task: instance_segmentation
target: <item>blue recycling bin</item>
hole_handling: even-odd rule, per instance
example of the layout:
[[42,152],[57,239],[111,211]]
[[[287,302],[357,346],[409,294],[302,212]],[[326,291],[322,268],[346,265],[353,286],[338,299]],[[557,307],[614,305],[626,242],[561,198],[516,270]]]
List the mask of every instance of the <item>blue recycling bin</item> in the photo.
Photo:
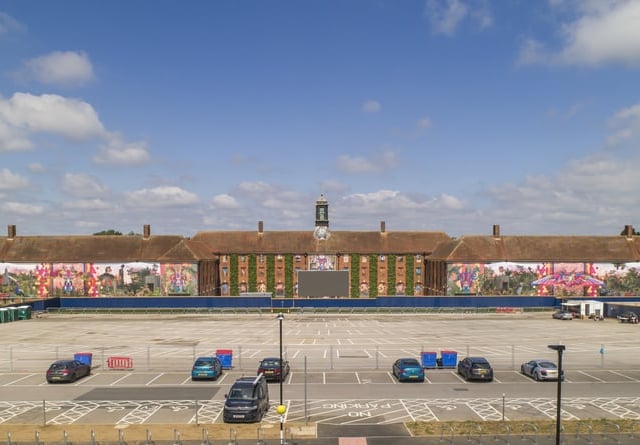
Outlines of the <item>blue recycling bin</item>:
[[74,360],[78,361],[91,367],[92,365],[92,353],[86,352],[81,352],[83,353],[78,353],[74,354]]
[[456,351],[446,350],[442,350],[441,352],[440,350],[441,356],[441,366],[445,368],[453,368],[457,366],[457,353]]
[[216,351],[216,356],[219,360],[223,369],[231,369],[232,367],[232,350],[223,349],[219,349],[217,350]]
[[423,352],[425,351],[421,352],[422,367],[425,368],[436,368],[436,359],[437,353],[435,352]]

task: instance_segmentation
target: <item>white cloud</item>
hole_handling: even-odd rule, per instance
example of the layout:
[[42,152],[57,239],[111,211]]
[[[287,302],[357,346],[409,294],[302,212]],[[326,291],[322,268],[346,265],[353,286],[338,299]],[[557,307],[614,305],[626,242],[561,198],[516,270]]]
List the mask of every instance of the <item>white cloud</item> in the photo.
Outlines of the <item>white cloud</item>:
[[42,173],[46,171],[46,169],[43,164],[36,162],[34,162],[30,164],[29,163],[28,170],[34,173]]
[[67,173],[62,176],[61,190],[67,195],[81,197],[97,197],[106,195],[109,191],[109,188],[101,183],[98,178],[85,174],[77,174]]
[[38,96],[27,93],[16,93],[8,100],[0,98],[0,137],[3,136],[2,125],[8,127],[10,131],[41,132],[56,134],[75,141],[83,141],[87,139],[104,135],[104,128],[92,106],[82,100],[66,98],[58,95],[48,94]]
[[381,111],[382,107],[380,103],[378,101],[374,100],[369,100],[365,102],[364,102],[362,106],[362,111],[366,113],[377,113]]
[[640,134],[640,104],[636,104],[632,106],[618,111],[609,121],[609,125],[613,132],[607,137],[607,144],[610,146],[616,146],[628,140],[636,140]]
[[81,210],[85,211],[98,210],[109,210],[114,208],[114,206],[108,202],[98,198],[94,199],[83,199],[74,201],[64,202],[63,204],[63,208],[71,210]]
[[23,32],[26,28],[25,26],[9,15],[5,13],[0,11],[0,37],[15,32]]
[[147,143],[142,141],[134,142],[125,142],[119,134],[112,134],[107,137],[107,144],[101,147],[100,151],[93,157],[93,162],[97,164],[118,165],[139,165],[147,163],[152,159],[147,148]]
[[127,205],[131,207],[144,208],[158,208],[169,207],[186,206],[198,203],[199,199],[197,195],[193,193],[176,186],[163,186],[150,189],[143,189],[131,192],[125,193],[124,197]]
[[236,209],[240,207],[239,203],[235,198],[228,194],[221,194],[213,197],[212,204],[215,208],[220,209]]
[[34,205],[16,202],[4,202],[2,205],[2,210],[7,213],[18,215],[29,216],[35,216],[40,215],[44,213],[44,208],[41,206]]
[[[26,135],[26,132],[18,128],[9,125],[2,120],[2,116],[0,114],[0,152],[21,151],[26,151],[32,149],[33,145]],[[2,99],[0,97],[0,108],[1,104]]]
[[640,66],[640,2],[633,0],[605,0],[572,2],[570,6],[565,1],[551,7],[561,6],[565,9],[575,9],[569,12],[578,17],[572,18],[558,30],[562,39],[562,47],[556,51],[546,49],[543,44],[533,39],[527,40],[522,47],[517,62],[523,64],[539,63],[586,66],[600,66],[612,63],[634,66]]
[[4,169],[0,169],[0,190],[15,190],[24,188],[29,186],[29,182],[28,178],[18,174],[12,172],[6,168],[2,168]]
[[351,174],[376,173],[385,171],[395,167],[398,163],[397,154],[392,151],[386,151],[381,153],[375,154],[369,158],[365,157],[355,157],[347,155],[339,156],[336,162],[336,166],[340,171]]
[[467,15],[469,11],[467,5],[461,0],[428,0],[426,4],[426,14],[428,17],[434,34],[442,34],[450,36],[454,34],[461,23]]
[[239,184],[237,188],[239,193],[244,196],[251,196],[256,197],[261,199],[270,194],[274,191],[273,186],[265,182],[259,181],[254,182],[243,182]]
[[24,65],[27,76],[47,85],[76,86],[82,86],[94,80],[94,74],[92,65],[87,54],[83,52],[65,51],[56,51],[49,54],[26,61]]

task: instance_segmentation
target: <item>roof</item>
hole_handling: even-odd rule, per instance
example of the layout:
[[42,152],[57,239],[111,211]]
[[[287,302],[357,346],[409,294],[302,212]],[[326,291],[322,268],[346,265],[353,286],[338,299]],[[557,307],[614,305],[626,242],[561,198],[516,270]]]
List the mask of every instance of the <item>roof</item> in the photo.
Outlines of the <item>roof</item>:
[[184,262],[195,261],[204,257],[208,252],[205,246],[190,241],[184,237],[172,235],[164,235],[144,237],[140,235],[95,235],[93,236],[17,236],[13,238],[0,239],[0,262],[108,262],[112,261],[121,262],[151,261],[178,262]]
[[447,262],[497,262],[501,261],[530,262],[548,261],[553,262],[627,262],[640,261],[640,245],[637,236],[627,236],[618,235],[614,236],[465,236],[442,243],[433,252],[430,256],[430,260],[439,260]]
[[205,244],[213,252],[231,254],[263,253],[268,254],[290,254],[294,253],[323,254],[351,253],[368,254],[430,254],[440,243],[451,240],[449,236],[443,232],[429,232],[419,231],[407,232],[355,231],[332,231],[328,239],[324,240],[314,239],[312,231],[204,231],[196,234],[190,241]]

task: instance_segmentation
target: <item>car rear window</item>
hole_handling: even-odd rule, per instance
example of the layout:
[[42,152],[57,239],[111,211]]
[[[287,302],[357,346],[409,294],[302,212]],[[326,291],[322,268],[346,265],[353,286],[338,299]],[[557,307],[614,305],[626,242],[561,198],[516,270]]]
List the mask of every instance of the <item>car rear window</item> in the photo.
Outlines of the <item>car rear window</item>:
[[274,366],[279,366],[279,360],[263,360],[262,365],[263,366],[267,367]]
[[472,368],[479,369],[490,369],[490,367],[489,363],[485,363],[487,362],[483,363],[474,363],[472,364]]
[[195,366],[210,366],[213,364],[213,360],[197,360],[195,364]]
[[549,362],[540,362],[540,364],[539,365],[544,368],[551,369],[555,369],[556,367],[557,366],[553,363]]

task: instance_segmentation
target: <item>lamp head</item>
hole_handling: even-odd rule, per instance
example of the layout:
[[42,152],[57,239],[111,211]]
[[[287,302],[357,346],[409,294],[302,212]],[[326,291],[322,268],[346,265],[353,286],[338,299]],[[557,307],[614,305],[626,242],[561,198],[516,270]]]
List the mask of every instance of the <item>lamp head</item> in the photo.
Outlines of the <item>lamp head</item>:
[[551,344],[553,345],[548,345],[548,348],[555,350],[559,352],[563,351],[567,348],[566,347],[565,345],[557,344]]
[[277,319],[281,321],[284,320],[284,316],[283,313],[279,313],[277,317]]

